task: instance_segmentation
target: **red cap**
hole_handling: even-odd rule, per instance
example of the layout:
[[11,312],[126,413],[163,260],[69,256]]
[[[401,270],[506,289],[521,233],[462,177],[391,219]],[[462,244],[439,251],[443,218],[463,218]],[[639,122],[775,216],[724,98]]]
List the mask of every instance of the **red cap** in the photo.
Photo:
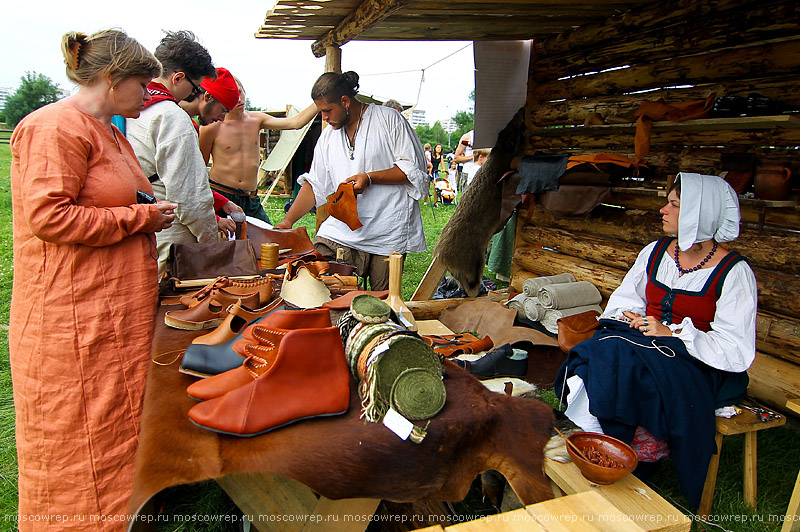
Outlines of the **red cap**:
[[206,78],[202,81],[201,86],[221,104],[230,111],[238,104],[239,94],[239,89],[232,75],[227,69],[221,67],[217,69],[217,79],[213,80]]

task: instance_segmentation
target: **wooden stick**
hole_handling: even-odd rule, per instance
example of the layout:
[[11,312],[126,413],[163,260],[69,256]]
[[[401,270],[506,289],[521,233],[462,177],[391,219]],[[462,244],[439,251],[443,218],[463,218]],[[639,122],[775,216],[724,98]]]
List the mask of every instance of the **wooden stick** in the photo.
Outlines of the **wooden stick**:
[[572,447],[580,457],[584,459],[586,461],[591,463],[589,460],[578,447],[571,442],[566,435],[565,435],[556,427],[553,428],[558,432],[559,436],[560,435],[565,439],[566,443]]

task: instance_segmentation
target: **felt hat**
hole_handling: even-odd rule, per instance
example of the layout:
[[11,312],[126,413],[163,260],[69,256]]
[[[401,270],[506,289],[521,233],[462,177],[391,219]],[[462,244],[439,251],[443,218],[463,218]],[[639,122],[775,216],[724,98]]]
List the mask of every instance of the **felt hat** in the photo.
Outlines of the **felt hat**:
[[230,111],[238,104],[239,94],[239,89],[232,75],[227,69],[221,67],[217,69],[217,77],[215,81],[207,77],[201,83],[202,88],[204,89],[220,103]]

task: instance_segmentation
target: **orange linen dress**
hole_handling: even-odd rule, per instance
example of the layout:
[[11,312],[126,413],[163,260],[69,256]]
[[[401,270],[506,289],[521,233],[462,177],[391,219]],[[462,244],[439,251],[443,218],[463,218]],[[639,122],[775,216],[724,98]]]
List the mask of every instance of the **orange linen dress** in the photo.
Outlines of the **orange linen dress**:
[[157,270],[153,232],[159,215],[155,205],[136,205],[136,190],[153,192],[128,141],[116,130],[116,139],[103,123],[63,101],[46,106],[25,118],[13,132],[11,179],[13,213],[14,277],[11,307],[9,341],[14,401],[16,410],[16,438],[19,466],[19,530],[122,530],[131,488],[143,397],[157,303]]

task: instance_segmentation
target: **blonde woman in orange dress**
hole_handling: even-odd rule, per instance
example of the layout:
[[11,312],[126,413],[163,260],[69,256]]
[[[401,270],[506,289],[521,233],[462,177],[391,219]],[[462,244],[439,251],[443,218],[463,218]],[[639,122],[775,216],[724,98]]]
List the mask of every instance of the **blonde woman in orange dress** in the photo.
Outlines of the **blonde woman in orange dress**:
[[16,128],[11,138],[14,266],[9,342],[16,420],[16,437],[19,466],[19,530],[111,530],[123,528],[131,488],[140,416],[157,302],[157,268],[153,233],[172,224],[174,203],[138,204],[136,191],[153,192],[127,140],[111,123],[112,114],[135,118],[149,98],[146,85],[162,68],[150,52],[120,30],[105,30],[90,36],[70,32],[61,39],[69,78],[80,86],[76,94],[29,114]]

